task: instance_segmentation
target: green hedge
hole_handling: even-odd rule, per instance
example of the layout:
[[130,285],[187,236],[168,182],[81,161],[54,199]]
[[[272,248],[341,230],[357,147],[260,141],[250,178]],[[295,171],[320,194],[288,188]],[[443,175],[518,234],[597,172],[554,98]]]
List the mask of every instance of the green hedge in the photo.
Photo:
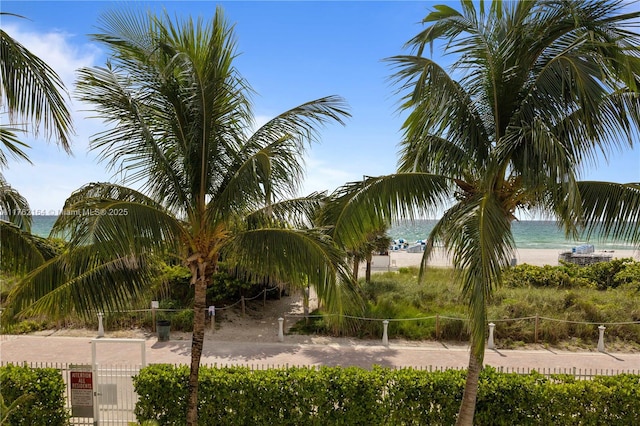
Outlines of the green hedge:
[[[453,425],[460,402],[466,373],[462,371],[427,372],[410,369],[393,370],[376,367],[372,370],[336,367],[275,369],[254,371],[241,367],[216,369],[203,367],[200,372],[199,415],[201,424],[230,425],[426,425]],[[579,381],[570,376],[558,375],[548,378],[537,373],[524,375],[500,373],[490,367],[481,373],[476,415],[476,425],[528,425],[551,424],[574,425],[630,425],[640,418],[640,375],[622,375]],[[136,406],[136,415],[139,421],[153,419],[164,425],[184,425],[186,411],[188,366],[153,365],[144,369],[133,380],[140,399]]]
[[505,270],[503,278],[505,287],[522,287],[529,286],[533,287],[572,288],[589,287],[604,290],[617,287],[623,284],[633,283],[640,286],[640,262],[636,262],[631,258],[623,258],[584,266],[563,262],[562,265],[556,266],[547,265],[543,266],[538,266],[523,264]]
[[[65,385],[61,374],[58,370],[50,368],[33,368],[11,365],[0,367],[0,389],[2,396],[4,408],[10,406],[18,398],[25,394],[29,396],[10,413],[8,419],[4,421],[10,425],[46,426],[69,425],[69,414],[65,408]],[[5,412],[0,417],[4,418]]]

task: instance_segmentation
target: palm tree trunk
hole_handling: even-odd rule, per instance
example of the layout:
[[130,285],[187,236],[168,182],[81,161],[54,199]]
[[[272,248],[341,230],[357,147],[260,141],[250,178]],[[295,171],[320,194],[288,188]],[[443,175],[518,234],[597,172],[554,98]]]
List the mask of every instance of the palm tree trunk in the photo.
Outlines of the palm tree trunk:
[[372,254],[368,252],[366,259],[366,263],[365,280],[367,284],[370,284],[371,280],[371,276],[372,258]]
[[203,348],[205,324],[205,311],[207,282],[204,275],[201,275],[195,284],[194,315],[191,354],[191,363],[188,388],[187,423],[188,426],[198,426],[198,379],[201,356]]
[[471,350],[470,355],[466,381],[461,404],[457,417],[456,426],[473,426],[473,422],[476,405],[476,401],[478,389],[479,376],[481,368],[481,364],[472,350]]
[[360,260],[358,257],[354,257],[353,264],[353,275],[354,281],[356,281],[357,283],[359,272],[359,268]]

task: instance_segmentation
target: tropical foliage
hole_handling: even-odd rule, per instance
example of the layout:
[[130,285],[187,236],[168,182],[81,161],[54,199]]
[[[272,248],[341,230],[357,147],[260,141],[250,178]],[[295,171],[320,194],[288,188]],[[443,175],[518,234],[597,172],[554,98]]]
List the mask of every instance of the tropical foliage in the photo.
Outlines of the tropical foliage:
[[[70,135],[72,131],[71,116],[66,104],[66,89],[60,78],[52,68],[0,28],[0,114],[7,117],[0,125],[0,238],[2,242],[0,262],[3,271],[21,274],[38,266],[50,256],[51,250],[43,240],[30,234],[31,218],[28,202],[6,180],[1,171],[8,166],[8,157],[28,161],[30,160],[25,150],[29,146],[19,138],[18,134],[30,129],[35,136],[41,128],[70,154]],[[5,19],[13,14],[0,12],[0,16]]]
[[[579,181],[581,173],[614,150],[630,147],[636,142],[640,125],[640,36],[637,31],[640,12],[626,12],[621,1],[594,0],[590,1],[531,1],[479,3],[462,0],[460,10],[438,4],[423,20],[427,27],[407,43],[414,53],[390,58],[401,99],[401,110],[408,112],[400,154],[399,174],[374,178],[344,186],[335,196],[348,198],[336,216],[336,234],[353,241],[379,219],[370,217],[372,212],[388,220],[423,215],[442,216],[429,237],[423,262],[425,266],[437,242],[450,252],[462,292],[468,303],[472,349],[465,392],[457,423],[472,425],[479,373],[484,355],[488,299],[502,280],[502,269],[508,265],[515,247],[510,225],[516,217],[533,213],[556,218],[570,236],[585,227],[593,231],[597,221],[606,234],[640,244],[640,193],[637,185]],[[449,72],[424,54],[429,46],[457,56]]]

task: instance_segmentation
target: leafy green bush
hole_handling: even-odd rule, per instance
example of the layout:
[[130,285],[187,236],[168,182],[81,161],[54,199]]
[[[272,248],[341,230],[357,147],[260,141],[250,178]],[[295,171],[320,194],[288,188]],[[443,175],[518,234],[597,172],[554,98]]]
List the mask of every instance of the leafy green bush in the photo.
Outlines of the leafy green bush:
[[192,331],[193,329],[194,311],[191,309],[185,309],[173,314],[170,318],[172,330],[187,331]]
[[13,401],[25,394],[30,395],[9,414],[8,424],[15,426],[53,426],[69,424],[69,415],[65,408],[65,385],[59,371],[51,368],[32,368],[10,364],[0,368],[0,387],[4,404],[9,407]]
[[587,266],[583,268],[581,276],[594,282],[599,290],[604,290],[608,288],[614,288],[621,284],[621,282],[615,278],[619,273],[624,271],[629,265],[635,263],[632,259],[614,259],[608,262],[602,262]]
[[[360,424],[395,425],[453,424],[461,400],[466,372],[455,370],[429,372],[410,369],[392,370],[378,367],[368,370],[352,367],[291,368],[252,371],[242,367],[216,369],[203,366],[200,371],[199,416],[201,424],[232,425],[242,424],[261,425],[323,425],[327,424],[344,425]],[[488,366],[480,375],[476,415],[476,425],[533,425],[546,424],[579,425],[588,424],[629,425],[640,417],[640,376],[627,374],[610,377],[597,377],[592,380],[577,380],[572,376],[555,375],[549,378],[534,372],[526,375],[500,373]],[[135,410],[138,420],[155,420],[164,425],[183,425],[185,421],[188,368],[184,366],[155,365],[143,369],[133,381],[140,398]]]
[[603,291],[609,288],[615,288],[620,285],[629,282],[639,282],[640,263],[628,258],[623,259],[616,259],[606,262],[601,262],[585,266],[581,266],[565,262],[559,266],[536,266],[524,264],[507,269],[504,273],[504,285],[511,288],[524,287],[545,287],[568,288],[593,287]]

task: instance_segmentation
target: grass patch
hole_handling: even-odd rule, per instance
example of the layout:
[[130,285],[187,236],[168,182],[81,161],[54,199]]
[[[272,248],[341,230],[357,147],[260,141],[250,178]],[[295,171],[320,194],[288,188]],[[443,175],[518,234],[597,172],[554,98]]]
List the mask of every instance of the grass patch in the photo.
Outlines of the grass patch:
[[[595,347],[598,339],[598,325],[605,323],[619,323],[640,321],[640,276],[632,272],[638,271],[638,262],[627,261],[611,265],[598,265],[596,271],[563,266],[538,268],[528,265],[508,271],[504,286],[497,289],[488,305],[488,318],[495,323],[494,337],[501,348],[518,347],[537,342],[554,346]],[[364,338],[381,338],[383,331],[382,320],[389,319],[388,333],[390,337],[417,340],[430,340],[467,341],[467,306],[459,287],[453,281],[453,270],[448,268],[430,268],[426,270],[423,284],[418,283],[418,268],[400,268],[398,272],[374,274],[370,284],[360,281],[362,293],[366,300],[364,312],[350,312],[349,315],[367,318],[366,320],[350,320],[349,327],[343,328],[341,334]],[[640,324],[607,325],[606,341],[640,351]],[[334,334],[322,318],[313,318],[308,324],[298,325],[290,331],[302,333]],[[592,277],[600,275],[608,284],[597,283]],[[535,334],[535,315],[539,316],[537,340]],[[523,274],[530,277],[532,284],[521,278]]]

